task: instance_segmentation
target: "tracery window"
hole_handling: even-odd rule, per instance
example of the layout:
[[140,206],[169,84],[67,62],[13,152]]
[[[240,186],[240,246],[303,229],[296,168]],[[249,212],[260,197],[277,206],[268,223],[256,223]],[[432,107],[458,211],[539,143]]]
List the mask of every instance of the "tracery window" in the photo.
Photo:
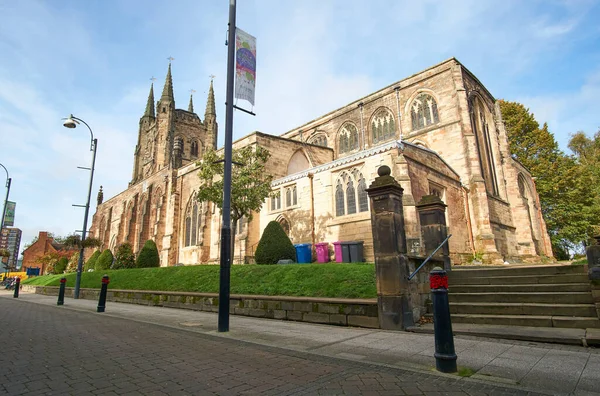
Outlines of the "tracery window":
[[326,135],[322,134],[320,134],[314,137],[309,140],[309,143],[312,144],[324,147],[327,147],[327,139]]
[[239,219],[238,219],[236,223],[236,235],[241,235],[245,230],[247,223],[246,219],[243,217]]
[[359,146],[359,142],[358,131],[355,125],[351,123],[346,123],[342,128],[339,134],[339,153],[342,154],[350,152],[356,150]]
[[366,191],[366,182],[362,174],[356,168],[350,172],[342,172],[338,178],[335,191],[335,208],[336,216],[348,215],[368,211],[368,197]]
[[197,245],[201,237],[201,203],[196,200],[194,196],[193,196],[188,204],[185,216],[185,236],[184,245],[185,247]]
[[285,188],[286,206],[287,207],[289,207],[297,205],[297,189],[296,185],[295,185]]
[[191,144],[191,156],[193,156],[197,157],[198,155],[198,143],[195,141],[194,140]]
[[274,192],[275,195],[272,196],[271,199],[271,211],[277,210],[281,209],[281,196],[279,192],[280,191]]
[[430,95],[425,93],[421,93],[412,101],[411,109],[412,129],[417,130],[422,128],[439,122],[439,115],[436,100]]
[[388,109],[383,108],[376,112],[372,119],[371,125],[372,135],[372,140],[374,144],[386,141],[390,139],[395,136],[396,128],[394,118],[392,114]]

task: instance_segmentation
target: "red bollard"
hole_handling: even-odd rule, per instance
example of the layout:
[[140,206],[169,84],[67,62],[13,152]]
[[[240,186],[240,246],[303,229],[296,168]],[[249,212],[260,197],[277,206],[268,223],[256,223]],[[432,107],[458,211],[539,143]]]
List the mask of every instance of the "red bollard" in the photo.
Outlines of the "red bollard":
[[430,273],[430,287],[432,295],[434,326],[435,352],[434,356],[436,360],[436,370],[446,373],[452,373],[457,372],[457,356],[455,352],[448,296],[448,279],[446,271],[439,267],[435,267]]
[[13,297],[16,298],[20,297],[19,296],[20,282],[20,277],[16,277],[15,284],[14,293]]
[[104,275],[102,278],[102,284],[97,308],[97,312],[105,312],[107,289],[109,283],[109,279],[108,275]]
[[60,286],[58,298],[57,305],[64,305],[64,298],[66,282],[67,281],[65,277],[64,277],[60,279]]

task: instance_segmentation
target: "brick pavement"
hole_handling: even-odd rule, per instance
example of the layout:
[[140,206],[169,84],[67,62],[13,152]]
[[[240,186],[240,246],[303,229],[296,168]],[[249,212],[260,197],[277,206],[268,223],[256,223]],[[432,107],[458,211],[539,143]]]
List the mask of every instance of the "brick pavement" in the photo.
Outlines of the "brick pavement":
[[386,395],[535,395],[530,392],[507,388],[469,379],[420,373],[292,351],[123,319],[2,298],[0,302],[0,317],[3,345],[0,357],[0,395],[251,395],[339,395],[343,394]]

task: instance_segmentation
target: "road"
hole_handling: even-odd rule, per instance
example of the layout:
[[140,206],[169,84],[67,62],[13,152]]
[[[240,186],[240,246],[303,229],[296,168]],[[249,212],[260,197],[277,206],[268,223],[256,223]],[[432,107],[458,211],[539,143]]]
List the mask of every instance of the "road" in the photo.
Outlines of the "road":
[[93,313],[70,310],[63,307],[46,306],[23,301],[0,298],[0,317],[3,345],[0,357],[0,395],[244,395],[339,395],[343,394],[382,395],[530,395],[534,394],[476,381],[465,381],[456,376],[452,378],[321,356],[265,346]]

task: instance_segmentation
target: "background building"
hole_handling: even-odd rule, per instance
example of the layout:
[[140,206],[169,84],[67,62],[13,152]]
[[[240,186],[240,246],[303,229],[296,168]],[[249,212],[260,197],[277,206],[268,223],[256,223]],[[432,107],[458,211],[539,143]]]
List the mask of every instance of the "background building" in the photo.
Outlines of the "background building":
[[41,275],[45,274],[45,269],[44,265],[38,262],[38,259],[47,254],[52,253],[56,253],[61,256],[68,257],[79,251],[77,248],[69,247],[63,245],[55,241],[53,237],[49,235],[49,233],[45,231],[40,231],[37,240],[29,246],[23,252],[23,258],[21,266],[21,271],[25,272],[30,268],[40,268],[39,274]]
[[1,230],[0,235],[0,249],[7,249],[10,253],[6,263],[10,269],[17,269],[19,253],[21,238],[22,233],[20,229],[16,228],[5,227]]

